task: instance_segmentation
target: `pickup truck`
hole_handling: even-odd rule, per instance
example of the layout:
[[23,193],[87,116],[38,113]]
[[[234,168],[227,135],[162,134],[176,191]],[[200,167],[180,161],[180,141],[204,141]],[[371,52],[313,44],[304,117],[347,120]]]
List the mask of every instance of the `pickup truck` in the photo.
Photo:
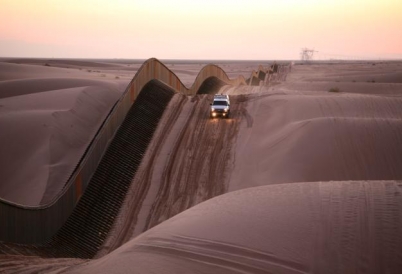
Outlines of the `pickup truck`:
[[230,114],[230,100],[228,95],[224,95],[220,94],[222,95],[214,95],[213,103],[211,104],[210,111],[210,118],[214,118],[220,116],[225,118],[229,118]]

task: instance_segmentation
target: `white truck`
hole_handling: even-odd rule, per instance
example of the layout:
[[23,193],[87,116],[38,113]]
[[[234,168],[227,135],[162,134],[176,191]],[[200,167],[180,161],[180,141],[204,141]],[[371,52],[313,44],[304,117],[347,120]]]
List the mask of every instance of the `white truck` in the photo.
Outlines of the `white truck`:
[[211,104],[210,111],[210,117],[213,118],[220,116],[225,118],[229,118],[230,114],[230,102],[229,95],[225,95],[221,94],[222,95],[214,95],[213,103]]

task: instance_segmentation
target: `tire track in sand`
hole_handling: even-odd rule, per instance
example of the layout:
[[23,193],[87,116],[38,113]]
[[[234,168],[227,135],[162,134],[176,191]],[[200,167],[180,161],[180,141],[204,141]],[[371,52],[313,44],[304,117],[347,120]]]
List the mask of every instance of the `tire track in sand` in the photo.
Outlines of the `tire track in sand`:
[[209,119],[209,104],[212,100],[212,95],[198,95],[196,99],[192,100],[194,104],[192,111],[173,149],[172,153],[165,166],[159,191],[156,199],[149,214],[145,229],[146,230],[195,205],[201,202],[226,192],[226,187],[225,183],[228,164],[232,145],[236,137],[242,117],[241,109],[246,100],[237,100],[237,96],[231,96],[232,106],[231,119]]
[[212,95],[197,95],[188,100],[187,96],[175,95],[165,113],[135,177],[128,195],[108,241],[98,253],[97,258],[105,255],[141,233],[161,222],[201,202],[226,192],[226,175],[232,154],[231,147],[236,139],[238,130],[241,122],[244,117],[242,110],[247,102],[247,98],[243,96],[231,96],[231,119],[209,119],[209,104],[212,100]]

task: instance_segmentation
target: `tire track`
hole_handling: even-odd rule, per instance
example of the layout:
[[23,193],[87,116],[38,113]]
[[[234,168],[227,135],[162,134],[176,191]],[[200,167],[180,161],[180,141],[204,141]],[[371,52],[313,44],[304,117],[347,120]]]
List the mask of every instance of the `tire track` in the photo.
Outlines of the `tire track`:
[[[184,137],[184,129],[188,127],[190,120],[194,113],[195,108],[193,108],[178,138],[169,159],[162,176],[164,178],[171,178],[173,169],[173,164],[175,163],[178,156],[179,149],[178,148],[183,141]],[[168,197],[168,182],[166,179],[161,182],[161,185],[158,194],[148,216],[144,231],[150,228],[149,224],[154,221],[152,218],[154,214],[155,208],[160,206],[162,202],[166,201]],[[198,100],[193,100],[190,102],[195,102],[195,104],[198,104]],[[181,172],[181,169],[178,171]]]
[[171,217],[201,202],[226,192],[226,185],[225,183],[228,164],[231,154],[231,148],[242,120],[241,110],[246,100],[237,100],[237,96],[232,96],[232,119],[209,119],[209,104],[212,100],[212,95],[199,95],[192,99],[193,104],[193,108],[173,149],[172,153],[165,166],[159,191],[151,210],[146,223],[145,230],[150,228]]

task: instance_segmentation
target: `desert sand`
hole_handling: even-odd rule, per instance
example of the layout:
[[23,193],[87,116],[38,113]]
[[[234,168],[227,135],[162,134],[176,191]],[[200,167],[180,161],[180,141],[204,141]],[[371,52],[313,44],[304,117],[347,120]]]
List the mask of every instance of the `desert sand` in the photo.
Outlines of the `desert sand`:
[[[121,95],[130,80],[117,78],[109,73],[102,74],[88,72],[97,68],[104,69],[101,65],[95,62],[89,63],[78,61],[56,66],[60,63],[43,60],[26,60],[21,59],[0,61],[0,123],[2,130],[0,138],[2,152],[0,156],[1,169],[0,174],[2,181],[0,185],[0,197],[18,204],[33,206],[49,203],[60,191],[63,186],[62,182],[66,182],[94,135],[112,107]],[[71,64],[74,68],[64,68]]]
[[[212,95],[198,95],[193,98],[178,94],[174,96],[164,113],[106,243],[94,260],[61,259],[0,255],[0,269],[6,272],[101,273],[402,273],[402,62],[356,62],[350,63],[294,64],[286,79],[263,86],[222,87],[220,92],[231,95],[232,113],[230,120],[209,119],[208,110]],[[130,80],[128,74],[139,67],[134,63],[104,61],[26,60],[0,61],[0,128],[7,127],[7,134],[1,131],[1,177],[9,179],[0,184],[0,197],[22,204],[37,205],[54,197],[62,186],[59,182],[68,176],[102,121]],[[195,62],[167,64],[187,86],[191,85],[202,65]],[[229,63],[220,64],[231,78],[241,74],[247,77],[260,63]],[[146,191],[138,195],[139,184],[146,185]]]

